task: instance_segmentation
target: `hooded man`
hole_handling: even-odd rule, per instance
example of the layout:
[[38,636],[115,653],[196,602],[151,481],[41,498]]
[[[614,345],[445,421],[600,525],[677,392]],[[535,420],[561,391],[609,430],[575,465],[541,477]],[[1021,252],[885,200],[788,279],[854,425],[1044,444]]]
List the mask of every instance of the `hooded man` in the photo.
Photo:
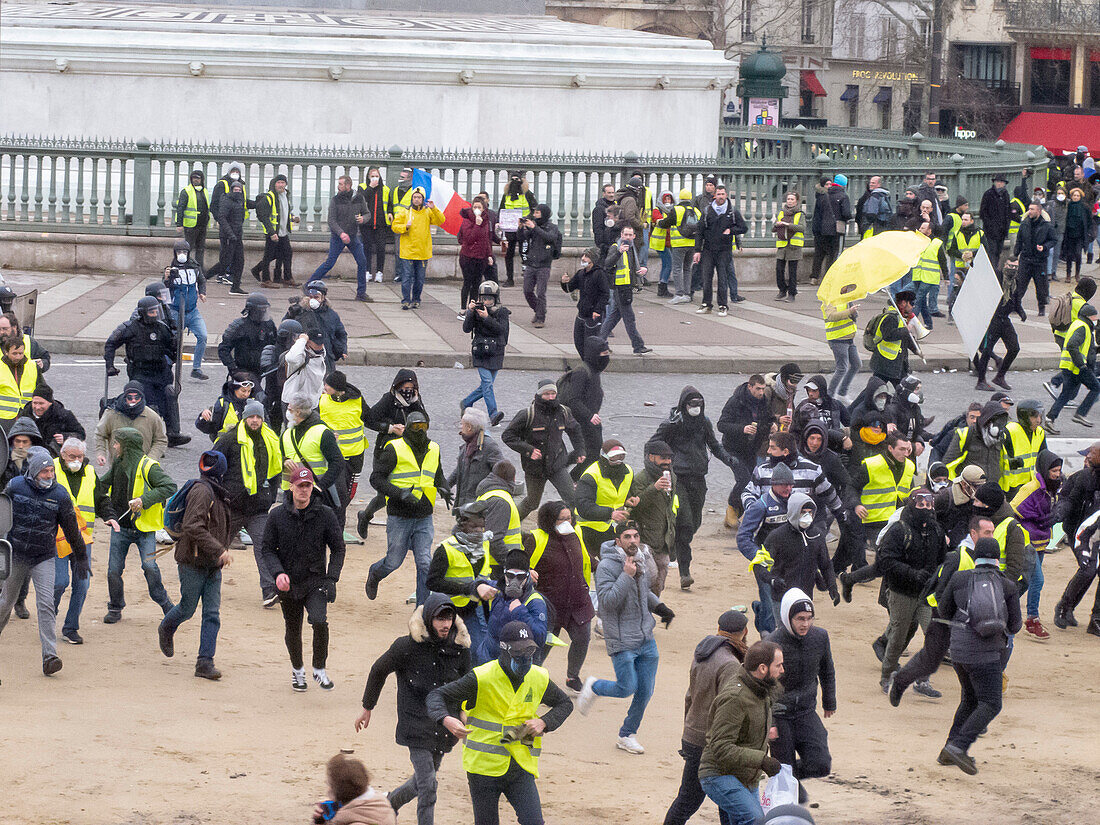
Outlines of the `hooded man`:
[[784,672],[780,680],[784,692],[773,709],[778,736],[771,744],[771,754],[782,763],[792,765],[795,778],[799,780],[799,802],[805,802],[805,792],[801,783],[804,779],[826,777],[832,768],[825,727],[816,711],[818,683],[821,687],[823,716],[828,720],[837,708],[835,674],[828,632],[814,624],[814,604],[804,590],[795,587],[784,593],[780,609],[781,627],[769,636],[769,640],[779,645],[783,652]]
[[345,460],[346,466],[344,479],[346,488],[341,497],[349,501],[356,495],[360,475],[363,469],[365,449],[369,446],[365,427],[370,411],[359,388],[349,383],[345,374],[339,371],[332,371],[326,375],[318,406],[319,417],[336,435],[340,451]]
[[654,614],[661,619],[667,630],[675,614],[652,592],[647,558],[649,551],[641,542],[636,524],[625,521],[616,526],[616,540],[606,542],[600,549],[600,562],[595,573],[595,586],[598,598],[597,605],[608,653],[615,668],[615,681],[588,677],[576,701],[577,710],[583,715],[588,715],[597,696],[620,698],[633,696],[628,712],[619,730],[616,747],[632,754],[644,754],[644,749],[635,737],[653,692],[658,664],[658,648],[653,634],[656,623]]
[[108,611],[103,620],[106,625],[120,621],[125,602],[122,574],[130,547],[136,545],[151,598],[167,615],[173,605],[164,587],[155,556],[155,533],[164,525],[164,505],[178,487],[157,462],[143,453],[141,435],[135,428],[123,427],[113,433],[111,444],[112,464],[97,484],[97,495],[107,495],[104,520],[115,519],[121,528],[111,533],[107,579],[109,596]]
[[450,752],[457,740],[444,726],[429,716],[426,703],[428,694],[436,687],[459,679],[469,672],[471,639],[464,622],[446,596],[433,592],[413,613],[409,621],[409,633],[399,637],[375,661],[368,676],[362,700],[363,711],[354,723],[357,732],[367,729],[386,680],[391,673],[397,677],[397,718],[395,742],[409,749],[414,775],[386,795],[396,811],[415,798],[418,825],[433,825],[437,788],[436,775],[444,755]]
[[204,264],[207,230],[211,214],[211,210],[205,187],[205,173],[196,167],[189,175],[189,184],[180,191],[175,208],[175,225],[194,254],[195,259],[201,269]]
[[[684,760],[684,767],[679,793],[666,814],[663,825],[685,825],[697,811],[706,797],[699,782],[698,767],[706,740],[709,712],[715,697],[727,679],[735,675],[747,651],[747,619],[744,613],[730,609],[719,615],[716,634],[704,637],[696,647],[690,667],[688,688],[685,698],[685,715],[680,754]],[[730,818],[720,811],[719,820],[722,825],[729,825]]]
[[952,473],[957,474],[961,468],[967,465],[976,465],[984,471],[987,481],[999,483],[1002,473],[1002,460],[1004,453],[1004,444],[1008,423],[1008,414],[999,402],[991,401],[985,404],[976,423],[968,426],[966,437],[959,440],[953,440],[943,458],[944,462]]
[[0,485],[5,485],[11,480],[24,474],[27,458],[32,447],[45,447],[45,443],[32,417],[20,416],[9,426],[6,438],[8,445],[8,459],[0,480]]
[[261,364],[264,348],[276,344],[277,331],[270,312],[270,301],[263,292],[252,292],[247,298],[241,311],[241,317],[230,322],[223,333],[217,350],[219,359],[230,374],[241,369],[252,374],[254,383],[258,381],[263,370]]
[[224,278],[229,278],[230,294],[246,294],[241,287],[240,281],[243,272],[244,260],[243,232],[248,213],[244,183],[240,181],[232,181],[229,185],[228,191],[219,198],[215,213],[219,228],[220,253],[217,268]]
[[496,564],[503,560],[508,552],[522,547],[520,520],[515,499],[522,491],[523,485],[515,481],[515,467],[511,462],[503,459],[494,464],[489,475],[479,483],[476,489],[476,501],[485,504],[484,513],[485,528],[492,536],[488,537],[490,553]]
[[1071,323],[1065,334],[1059,366],[1062,376],[1062,390],[1044,420],[1045,429],[1056,436],[1059,432],[1053,425],[1062,409],[1075,399],[1082,384],[1089,390],[1072,420],[1087,427],[1093,426],[1086,416],[1100,394],[1100,383],[1095,374],[1095,365],[1097,349],[1095,330],[1096,308],[1086,302],[1078,311],[1076,320]]
[[767,456],[753,471],[750,483],[746,486],[742,496],[742,504],[746,507],[766,489],[771,482],[772,473],[781,464],[786,465],[793,474],[795,488],[812,497],[820,512],[819,521],[824,524],[826,507],[842,523],[847,519],[841,499],[820,465],[798,454],[798,442],[792,432],[777,432],[769,436]]
[[[525,172],[521,170],[509,170],[509,180],[497,210],[519,210],[521,221],[527,218],[539,204],[529,187]],[[518,240],[519,231],[509,231],[504,233],[503,251],[506,269],[506,281],[504,286],[511,287],[515,285],[514,276],[514,259],[519,247]]]
[[231,374],[222,385],[222,392],[211,406],[202,410],[194,421],[196,429],[207,434],[213,442],[223,433],[234,428],[241,419],[244,406],[251,399],[255,386],[251,374],[242,370]]
[[[759,565],[753,572],[769,581],[772,591],[773,604],[781,604],[784,594],[792,587],[799,588],[804,592],[813,592],[815,582],[832,597],[835,606],[839,604],[840,598],[826,543],[825,533],[815,525],[817,507],[807,495],[796,491],[791,494],[787,503],[787,520],[768,535],[764,542],[764,550],[772,561],[770,574]],[[781,610],[776,619],[782,619]]]
[[388,441],[381,455],[375,457],[370,478],[371,486],[386,498],[387,520],[386,524],[387,542],[386,555],[370,567],[365,587],[369,599],[376,598],[379,583],[401,565],[409,551],[413,553],[416,570],[416,601],[421,605],[429,594],[426,582],[431,560],[431,547],[434,530],[432,515],[437,498],[440,494],[449,506],[452,500],[441,465],[439,445],[429,438],[429,419],[424,413],[415,412],[408,415],[402,437]]
[[881,531],[896,511],[909,499],[915,473],[915,463],[910,459],[911,443],[893,431],[885,437],[883,451],[864,459],[852,475],[848,496],[848,504],[860,521],[849,521],[857,537],[851,547],[852,555],[838,564],[834,558],[834,567],[843,570],[851,563],[852,573],[841,573],[839,579],[847,594],[853,583],[872,580],[880,571],[875,565],[866,565],[866,545],[875,543]]
[[690,302],[690,271],[696,230],[701,213],[693,204],[691,190],[684,188],[679,191],[679,200],[656,225],[660,229],[667,229],[669,233],[671,260],[670,282],[673,288],[673,296],[669,303],[671,305]]
[[[211,193],[210,209],[216,220],[221,213],[222,207],[221,202],[232,190],[235,185],[241,188],[243,208],[240,215],[241,226],[248,219],[248,208],[255,205],[248,200],[247,187],[244,181],[244,170],[240,163],[232,162],[227,165],[225,173],[215,184]],[[207,273],[208,278],[224,284],[229,284],[231,280],[227,273],[225,261],[219,256],[219,261],[214,264]],[[243,270],[243,257],[240,263]],[[222,228],[219,224],[219,235]]]
[[180,600],[165,616],[158,628],[160,649],[165,656],[171,658],[174,654],[174,634],[180,625],[192,617],[201,598],[203,606],[199,647],[194,676],[212,680],[220,680],[221,674],[214,664],[217,635],[220,627],[221,571],[231,563],[229,544],[233,533],[227,492],[222,484],[227,468],[226,458],[222,453],[211,450],[203,453],[199,461],[200,478],[190,488],[186,495],[180,536],[176,544],[175,558],[178,565],[181,593]]
[[52,455],[42,447],[31,447],[24,465],[23,474],[8,481],[3,491],[11,503],[12,526],[7,536],[11,546],[11,571],[0,587],[0,634],[6,626],[18,596],[28,580],[35,585],[43,673],[51,677],[63,667],[56,648],[56,606],[54,598],[58,529],[62,531],[74,557],[74,576],[82,580],[90,577],[89,553],[80,531],[73,502],[65,488],[56,483]]
[[644,446],[644,467],[634,473],[629,495],[637,501],[631,508],[631,518],[637,524],[642,543],[649,547],[657,568],[657,575],[653,585],[655,594],[660,596],[664,588],[671,556],[675,549],[676,524],[679,505],[676,476],[672,469],[673,453],[668,444],[653,439]]
[[704,413],[706,403],[701,393],[690,384],[682,389],[677,405],[671,408],[668,419],[660,424],[651,440],[663,441],[673,452],[672,469],[677,475],[679,504],[675,546],[675,555],[679,567],[681,589],[688,590],[695,581],[689,572],[692,554],[691,541],[701,525],[707,490],[706,477],[711,453],[731,469],[736,475],[748,476],[747,468],[725,450],[716,438],[713,426]]
[[146,406],[144,388],[139,381],[130,381],[124,386],[123,391],[104,412],[97,425],[95,435],[96,462],[99,467],[106,466],[111,454],[109,445],[113,442],[115,433],[121,428],[135,429],[142,438],[142,452],[156,462],[164,456],[168,443],[164,421],[156,411]]
[[[597,456],[603,442],[602,421],[599,415],[603,400],[602,375],[610,362],[610,349],[605,338],[590,336],[584,340],[584,351],[581,364],[565,373],[557,382],[559,401],[570,409],[581,430],[585,456]],[[585,468],[578,464],[570,471],[574,481],[578,480]]]
[[593,561],[599,562],[599,549],[605,541],[613,541],[616,526],[628,520],[627,510],[638,504],[638,498],[630,494],[634,471],[626,462],[626,449],[618,439],[609,439],[603,443],[598,458],[585,469],[577,483],[575,494],[575,511],[581,532],[582,541],[586,548],[593,548]]
[[322,280],[311,280],[302,287],[302,296],[296,302],[292,301],[283,319],[294,319],[300,321],[306,333],[320,332],[325,352],[326,371],[334,370],[336,362],[343,360],[347,355],[347,332],[339,315],[327,299],[328,285]]
[[52,388],[40,381],[31,400],[24,406],[20,417],[28,417],[35,422],[46,447],[56,456],[60,454],[61,446],[67,438],[73,437],[81,440],[85,439],[85,431],[74,414],[59,401],[55,400]]
[[543,203],[536,206],[529,215],[521,220],[517,236],[523,264],[523,285],[524,297],[534,313],[532,324],[536,329],[544,326],[546,314],[546,292],[553,260],[561,256],[562,236],[561,231],[550,219],[552,214],[549,206]]
[[912,374],[900,379],[897,391],[886,409],[894,423],[896,431],[911,442],[913,450],[912,454],[915,459],[924,452],[926,434],[925,427],[932,419],[927,419],[923,414],[921,406],[924,400],[921,381]]
[[801,437],[807,424],[815,420],[821,423],[831,437],[835,434],[841,437],[845,435],[850,420],[847,408],[828,394],[828,381],[821,375],[815,375],[807,379],[805,386],[807,397],[795,407],[790,429],[796,436]]
[[290,242],[290,234],[299,218],[292,215],[292,199],[287,190],[288,180],[286,175],[279,173],[272,178],[266,192],[256,200],[257,218],[263,228],[265,236],[265,246],[262,258],[251,270],[253,277],[265,284],[269,282],[269,264],[275,261],[275,274],[273,286],[294,286],[291,270],[293,253]]
[[492,569],[496,577],[493,587],[495,593],[485,604],[488,615],[485,633],[480,649],[474,656],[480,662],[491,661],[493,651],[498,650],[502,631],[510,622],[519,621],[526,624],[539,648],[535,655],[535,662],[541,662],[545,643],[553,640],[549,635],[550,610],[545,599],[535,588],[535,578],[531,574],[528,554],[523,549],[513,549]]
[[607,250],[595,246],[587,249],[581,255],[580,266],[571,277],[566,273],[562,275],[561,286],[563,291],[570,294],[577,291],[577,316],[574,320],[573,333],[574,346],[583,360],[585,356],[586,338],[594,335],[598,336],[610,296],[609,278],[602,268],[602,263],[607,256]]
[[1009,422],[1006,426],[1006,435],[1003,442],[1004,453],[1007,463],[1007,468],[1003,473],[999,483],[1011,501],[1022,487],[1032,481],[1035,473],[1037,456],[1047,448],[1046,431],[1042,428],[1043,414],[1041,406],[1037,400],[1024,400],[1019,402],[1016,409],[1017,421]]
[[803,374],[798,364],[793,362],[788,362],[780,367],[777,373],[770,373],[764,377],[767,388],[766,396],[770,409],[778,423],[778,429],[782,431],[790,430],[792,424],[798,387],[803,378]]
[[289,405],[295,397],[319,398],[322,393],[324,376],[331,372],[328,366],[328,352],[324,345],[323,333],[315,328],[300,334],[283,357],[287,375],[282,385],[281,398],[283,405]]
[[277,328],[275,343],[264,348],[261,357],[261,376],[266,379],[264,383],[264,402],[266,416],[269,424],[274,428],[280,428],[284,420],[285,409],[282,398],[282,393],[289,372],[286,365],[286,356],[304,330],[299,321],[286,319],[282,321]]
[[[826,478],[833,487],[839,498],[843,501],[851,484],[851,480],[844,461],[838,453],[842,452],[845,438],[835,432],[828,434],[820,422],[814,420],[806,426],[799,444],[799,454],[802,458],[820,466]],[[842,526],[847,522],[841,522]]]
[[738,550],[749,562],[749,568],[756,578],[759,592],[759,600],[752,603],[757,631],[762,635],[775,629],[775,610],[769,572],[773,560],[763,546],[772,532],[787,522],[788,504],[794,488],[794,476],[787,464],[779,464],[774,468],[768,488],[747,506],[738,528],[737,537]]
[[[582,432],[570,409],[558,399],[556,383],[549,379],[539,379],[533,403],[516,414],[502,435],[504,444],[520,455],[528,494],[518,506],[521,520],[538,507],[547,481],[551,483],[563,501],[572,508],[574,500],[574,486],[568,470],[571,465],[583,463],[586,457]],[[569,440],[571,449],[566,449],[565,434]]]
[[976,492],[987,480],[984,471],[979,466],[967,465],[947,487],[934,491],[937,520],[945,534],[949,548],[956,547],[966,536],[973,513],[972,505]]
[[1044,581],[1042,566],[1046,548],[1051,537],[1053,524],[1052,517],[1054,507],[1063,478],[1062,471],[1063,460],[1045,447],[1038,453],[1036,467],[1030,481],[1019,488],[1011,502],[1011,506],[1019,516],[1021,525],[1026,532],[1036,552],[1034,567],[1028,573],[1027,608],[1025,629],[1029,635],[1041,641],[1048,639],[1049,635],[1039,619],[1039,600]]
[[207,379],[201,368],[207,344],[207,327],[198,305],[207,300],[207,280],[200,263],[191,256],[191,250],[186,240],[180,239],[174,243],[172,261],[165,269],[164,283],[168,286],[170,296],[166,304],[169,323],[177,335],[182,335],[184,327],[195,336],[191,378],[199,380]]

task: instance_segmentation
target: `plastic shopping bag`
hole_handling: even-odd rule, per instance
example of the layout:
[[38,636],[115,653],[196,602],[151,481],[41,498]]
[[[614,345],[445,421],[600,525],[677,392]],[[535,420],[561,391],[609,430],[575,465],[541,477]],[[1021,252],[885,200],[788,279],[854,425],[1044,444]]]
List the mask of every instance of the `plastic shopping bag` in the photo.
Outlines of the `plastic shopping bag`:
[[768,779],[761,794],[761,807],[765,813],[778,806],[790,804],[797,804],[798,798],[798,781],[794,778],[792,766],[784,764],[778,774]]

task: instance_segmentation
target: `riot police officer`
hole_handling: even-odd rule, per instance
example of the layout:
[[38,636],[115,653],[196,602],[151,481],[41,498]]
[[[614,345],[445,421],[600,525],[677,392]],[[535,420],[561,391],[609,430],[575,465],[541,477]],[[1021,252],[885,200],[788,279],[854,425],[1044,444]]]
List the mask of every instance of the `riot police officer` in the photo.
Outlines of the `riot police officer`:
[[141,383],[145,393],[146,402],[164,418],[170,447],[180,446],[189,442],[191,437],[180,434],[178,407],[174,393],[170,391],[173,383],[172,366],[176,352],[175,338],[171,330],[159,317],[161,310],[159,299],[147,295],[138,300],[136,317],[126,321],[114,330],[105,343],[104,355],[108,376],[118,375],[119,371],[114,365],[115,353],[120,346],[125,347],[128,377]]
[[257,383],[262,371],[261,364],[264,347],[276,343],[276,327],[270,317],[270,300],[261,292],[253,292],[247,298],[241,313],[242,317],[231,322],[223,334],[218,349],[218,357],[230,373],[243,370],[253,374],[253,381]]

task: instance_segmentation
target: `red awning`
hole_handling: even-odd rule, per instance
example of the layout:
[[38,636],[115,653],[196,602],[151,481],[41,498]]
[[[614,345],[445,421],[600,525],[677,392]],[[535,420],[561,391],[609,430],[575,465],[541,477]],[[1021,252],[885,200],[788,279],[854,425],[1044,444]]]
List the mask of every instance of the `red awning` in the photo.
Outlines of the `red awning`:
[[1055,153],[1063,151],[1075,151],[1078,145],[1088,146],[1092,155],[1100,151],[1100,116],[1089,115],[1024,112],[1014,118],[999,136],[1007,142],[1041,145]]
[[800,86],[802,90],[810,91],[813,95],[822,97],[827,96],[827,92],[819,80],[814,70],[800,70]]
[[1072,59],[1072,50],[1068,49],[1045,47],[1031,47],[1030,54],[1031,59],[1060,60],[1065,60],[1067,61]]

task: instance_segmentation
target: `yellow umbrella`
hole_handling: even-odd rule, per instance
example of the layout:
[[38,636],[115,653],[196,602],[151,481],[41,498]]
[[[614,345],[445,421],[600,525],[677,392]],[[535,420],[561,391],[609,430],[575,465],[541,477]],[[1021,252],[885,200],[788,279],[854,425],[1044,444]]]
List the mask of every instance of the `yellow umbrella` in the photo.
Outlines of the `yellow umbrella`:
[[915,266],[930,242],[929,238],[917,231],[887,231],[863,240],[844,250],[827,272],[816,294],[822,302],[837,307],[859,300],[895,281]]

